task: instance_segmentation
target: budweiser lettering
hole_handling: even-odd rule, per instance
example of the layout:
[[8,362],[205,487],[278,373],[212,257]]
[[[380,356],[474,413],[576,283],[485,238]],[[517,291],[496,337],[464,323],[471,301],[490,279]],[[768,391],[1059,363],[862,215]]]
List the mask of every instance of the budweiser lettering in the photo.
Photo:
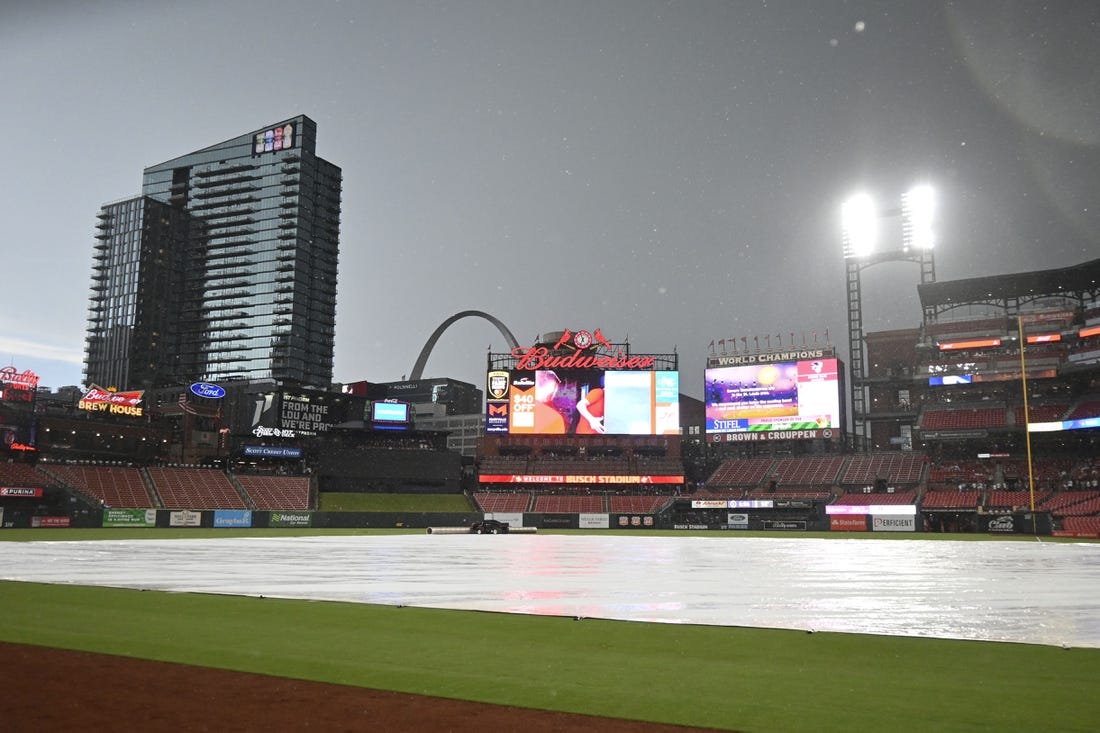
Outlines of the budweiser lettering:
[[619,350],[618,355],[609,356],[586,354],[580,351],[564,356],[551,355],[549,349],[543,346],[536,347],[518,347],[512,350],[512,356],[517,359],[516,370],[531,370],[565,368],[635,369],[651,369],[656,359],[651,356],[630,356]]

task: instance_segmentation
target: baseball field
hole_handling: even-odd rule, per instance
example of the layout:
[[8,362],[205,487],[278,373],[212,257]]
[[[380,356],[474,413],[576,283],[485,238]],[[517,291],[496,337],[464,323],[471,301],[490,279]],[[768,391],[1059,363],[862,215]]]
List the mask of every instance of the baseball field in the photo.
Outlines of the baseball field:
[[[740,731],[934,730],[939,731],[1093,731],[1100,716],[1100,649],[733,627],[643,623],[195,593],[178,593],[0,581],[0,653],[13,685],[4,718],[16,729],[224,729],[455,730],[672,730],[665,725]],[[1,540],[99,539],[180,536],[158,530],[31,530],[0,532]],[[186,537],[204,537],[203,530],[185,530]]]

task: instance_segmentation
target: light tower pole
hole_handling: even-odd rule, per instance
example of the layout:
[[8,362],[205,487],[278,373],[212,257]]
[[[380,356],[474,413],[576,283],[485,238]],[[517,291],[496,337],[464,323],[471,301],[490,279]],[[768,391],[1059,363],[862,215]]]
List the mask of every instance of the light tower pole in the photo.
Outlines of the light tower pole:
[[[920,264],[921,284],[935,282],[934,248],[935,240],[932,224],[934,212],[934,193],[928,185],[918,185],[902,195],[902,207],[879,212],[869,194],[858,194],[847,200],[842,207],[842,227],[847,286],[847,306],[850,384],[855,448],[862,451],[871,443],[868,428],[868,392],[862,307],[861,279],[863,270],[883,262],[911,261]],[[902,232],[900,240],[888,244],[885,249],[879,247],[879,225],[882,220],[901,216]]]

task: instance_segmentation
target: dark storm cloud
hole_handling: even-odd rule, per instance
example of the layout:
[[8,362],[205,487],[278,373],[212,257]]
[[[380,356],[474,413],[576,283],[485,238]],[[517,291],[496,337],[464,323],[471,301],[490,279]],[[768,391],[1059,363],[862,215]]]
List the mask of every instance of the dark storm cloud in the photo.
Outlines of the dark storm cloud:
[[[78,362],[83,343],[95,215],[102,203],[138,192],[142,168],[301,112],[318,121],[318,153],[345,171],[336,355],[337,379],[394,380],[409,372],[424,340],[451,313],[478,308],[500,317],[523,342],[546,330],[599,327],[614,340],[629,337],[636,351],[679,351],[685,391],[698,395],[707,347],[713,339],[830,331],[834,343],[847,331],[838,208],[857,187],[872,190],[886,207],[917,179],[933,183],[941,197],[937,273],[941,280],[1073,264],[1097,256],[1099,12],[1093,2],[1031,3],[825,2],[336,2],[305,4],[276,2],[20,3],[0,9],[0,80],[6,93],[9,187],[0,209],[21,273],[3,289],[0,355],[21,367],[36,343],[60,349]],[[920,319],[913,266],[883,267],[864,278],[865,329],[915,327]],[[425,374],[481,382],[486,347],[504,350],[503,338],[488,323],[466,319],[440,340]],[[52,385],[79,381],[79,365],[62,361]]]

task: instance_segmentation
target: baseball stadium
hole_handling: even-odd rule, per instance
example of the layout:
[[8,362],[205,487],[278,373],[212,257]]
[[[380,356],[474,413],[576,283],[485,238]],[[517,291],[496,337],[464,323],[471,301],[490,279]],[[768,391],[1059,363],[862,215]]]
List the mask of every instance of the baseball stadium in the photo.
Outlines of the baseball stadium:
[[[1070,268],[938,282],[928,254],[894,254],[921,265],[919,326],[864,334],[860,279],[871,261],[849,258],[848,341],[837,345],[815,330],[730,336],[709,344],[704,374],[681,373],[676,351],[639,352],[590,324],[559,327],[524,345],[496,318],[475,310],[451,316],[429,340],[408,382],[337,384],[326,390],[261,381],[224,380],[148,389],[41,390],[33,373],[8,367],[0,372],[1,465],[0,652],[9,671],[5,729],[433,730],[782,731],[879,730],[1096,730],[1100,660],[1100,259]],[[475,385],[421,377],[428,354],[447,325],[470,315],[496,325],[510,348],[487,354],[484,393]]]

